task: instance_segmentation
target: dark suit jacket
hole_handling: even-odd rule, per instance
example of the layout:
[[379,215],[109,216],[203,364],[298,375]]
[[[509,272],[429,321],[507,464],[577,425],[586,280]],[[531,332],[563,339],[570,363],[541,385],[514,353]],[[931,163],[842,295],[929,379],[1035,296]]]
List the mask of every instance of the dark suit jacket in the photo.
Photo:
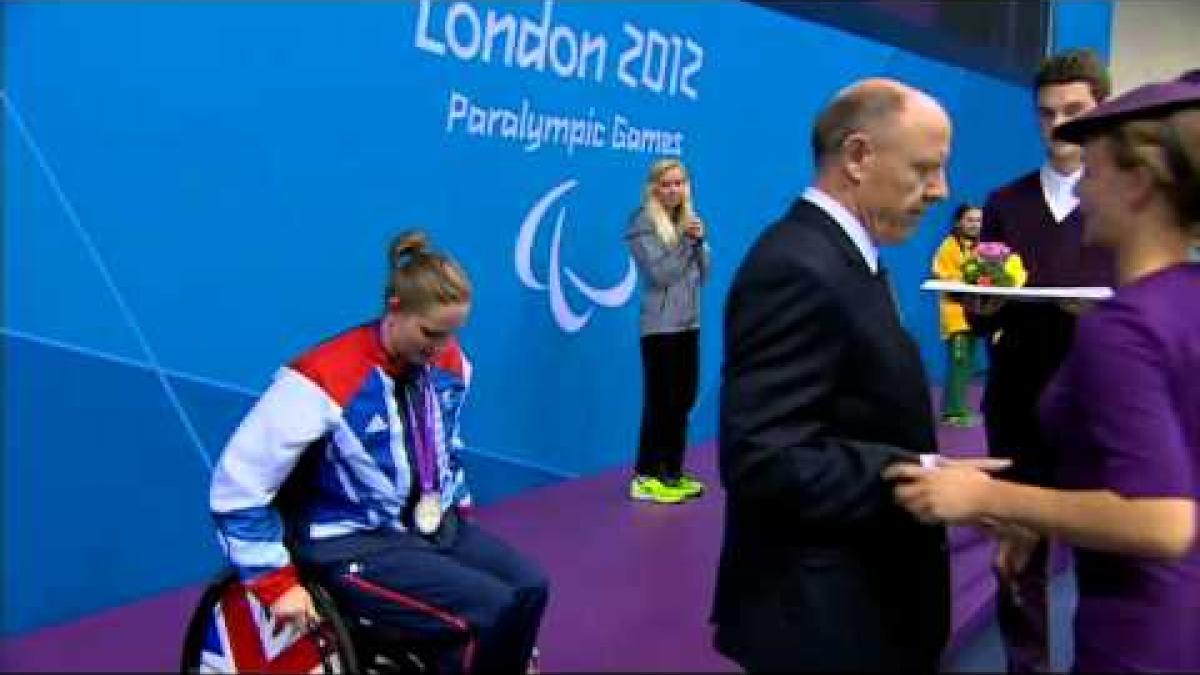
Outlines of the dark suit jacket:
[[[1055,459],[1051,448],[1042,439],[1038,422],[1038,399],[1047,382],[1063,361],[1073,339],[1077,319],[1054,303],[1036,302],[1009,302],[994,317],[969,317],[975,331],[998,339],[988,341],[990,366],[983,399],[989,448],[993,455],[1012,458],[1015,464],[1006,477],[1036,484],[1051,484]],[[1021,256],[1029,273],[1028,286],[1111,286],[1115,281],[1115,268],[1111,254],[1099,247],[1085,246],[1082,240],[1083,222],[1078,208],[1057,224],[1045,200],[1038,171],[1034,171],[993,192],[985,203],[981,241],[1004,241]]]
[[948,635],[950,605],[948,564],[944,527],[922,525],[896,504],[880,473],[891,461],[914,461],[914,453],[935,451],[936,442],[927,381],[917,346],[901,324],[885,280],[872,274],[858,251],[836,222],[814,205],[801,199],[752,246],[733,280],[726,307],[719,436],[721,480],[726,491],[725,527],[713,614],[717,649],[750,670],[933,670]]

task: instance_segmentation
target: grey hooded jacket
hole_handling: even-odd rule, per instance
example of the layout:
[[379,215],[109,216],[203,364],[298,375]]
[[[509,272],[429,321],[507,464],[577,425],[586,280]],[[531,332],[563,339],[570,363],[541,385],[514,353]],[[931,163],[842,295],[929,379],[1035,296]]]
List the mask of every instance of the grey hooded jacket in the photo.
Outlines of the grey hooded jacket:
[[668,246],[660,240],[648,215],[640,207],[631,216],[626,237],[641,277],[642,290],[641,299],[640,330],[642,335],[679,332],[699,328],[699,288],[707,280],[710,263],[710,251],[707,243],[684,236],[673,246]]

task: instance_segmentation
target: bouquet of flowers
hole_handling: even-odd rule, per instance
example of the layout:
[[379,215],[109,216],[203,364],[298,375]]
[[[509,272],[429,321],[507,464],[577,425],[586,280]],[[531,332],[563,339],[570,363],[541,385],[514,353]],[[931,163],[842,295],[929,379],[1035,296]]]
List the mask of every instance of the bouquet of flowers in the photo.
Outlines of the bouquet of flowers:
[[964,283],[983,286],[1020,287],[1024,285],[1028,276],[1020,256],[1012,251],[1008,246],[1000,242],[980,242],[964,260],[962,270]]

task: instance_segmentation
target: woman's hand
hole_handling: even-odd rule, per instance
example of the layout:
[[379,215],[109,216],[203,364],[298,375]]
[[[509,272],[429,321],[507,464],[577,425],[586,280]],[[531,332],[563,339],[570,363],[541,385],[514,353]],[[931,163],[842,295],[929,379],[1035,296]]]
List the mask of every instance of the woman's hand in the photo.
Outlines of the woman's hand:
[[705,228],[702,222],[699,218],[694,217],[685,225],[684,234],[696,241],[699,241],[703,239],[705,235]]
[[976,522],[985,516],[985,506],[992,480],[984,471],[967,464],[945,464],[935,468],[929,468],[911,463],[895,463],[883,471],[884,479],[898,481],[893,491],[896,501],[920,520],[927,523],[941,522],[955,524]]
[[270,608],[271,614],[279,624],[292,623],[302,632],[313,629],[318,625],[320,620],[310,595],[304,587],[298,584],[288,590],[273,603]]

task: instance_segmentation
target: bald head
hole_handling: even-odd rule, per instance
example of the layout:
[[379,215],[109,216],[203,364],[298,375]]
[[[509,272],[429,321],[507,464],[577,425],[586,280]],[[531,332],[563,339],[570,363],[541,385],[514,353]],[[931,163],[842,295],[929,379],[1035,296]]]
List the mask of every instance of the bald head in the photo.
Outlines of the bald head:
[[840,152],[848,138],[856,133],[865,133],[872,136],[880,136],[904,117],[916,116],[925,120],[949,124],[949,119],[941,105],[925,92],[893,79],[877,77],[858,81],[839,91],[822,112],[813,128],[812,141],[814,164],[819,171],[829,157]]
[[900,82],[884,78],[872,78],[857,82],[838,93],[819,117],[813,131],[813,146],[817,172],[816,186],[848,209],[862,222],[877,244],[893,244],[908,239],[927,207],[947,197],[948,189],[945,173],[951,136],[950,120],[941,105],[928,94]]

